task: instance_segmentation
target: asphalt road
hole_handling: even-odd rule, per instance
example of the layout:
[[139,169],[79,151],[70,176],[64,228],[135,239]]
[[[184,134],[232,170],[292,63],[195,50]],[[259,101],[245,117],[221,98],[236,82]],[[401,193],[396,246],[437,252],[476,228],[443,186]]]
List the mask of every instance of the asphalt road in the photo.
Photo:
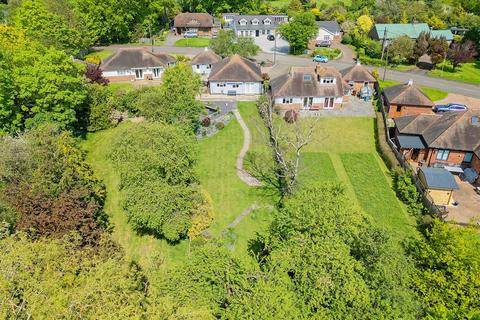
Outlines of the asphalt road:
[[[427,76],[422,74],[418,74],[409,72],[403,72],[391,70],[386,71],[385,79],[401,82],[407,82],[411,79],[416,85],[430,87],[458,94],[476,98],[480,98],[480,85],[471,84]],[[271,77],[273,78],[287,71],[290,66],[303,66],[314,65],[313,61],[309,58],[287,55],[276,54],[275,59],[275,66],[269,72]],[[201,48],[177,47],[168,45],[162,46],[153,46],[154,52],[158,52],[182,54],[189,56],[193,56],[205,49]],[[351,66],[354,62],[343,61],[331,61],[326,64],[341,70]],[[261,53],[254,58],[258,61],[274,61],[274,53]],[[114,45],[107,48],[111,50],[115,50],[119,48],[132,47],[131,45],[126,46],[118,45]],[[381,78],[383,75],[383,68],[379,71]],[[372,71],[373,67],[367,67]],[[142,47],[150,48],[147,45]]]

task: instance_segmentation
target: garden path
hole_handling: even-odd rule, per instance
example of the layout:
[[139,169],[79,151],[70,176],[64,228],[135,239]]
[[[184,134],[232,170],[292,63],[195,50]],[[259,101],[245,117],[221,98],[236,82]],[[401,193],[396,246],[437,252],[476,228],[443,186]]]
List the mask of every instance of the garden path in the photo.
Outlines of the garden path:
[[250,147],[251,141],[251,136],[250,131],[240,114],[239,110],[234,110],[233,112],[244,133],[244,141],[243,146],[237,158],[236,165],[236,169],[238,177],[245,183],[249,186],[261,186],[261,182],[257,179],[249,174],[243,167],[244,158]]

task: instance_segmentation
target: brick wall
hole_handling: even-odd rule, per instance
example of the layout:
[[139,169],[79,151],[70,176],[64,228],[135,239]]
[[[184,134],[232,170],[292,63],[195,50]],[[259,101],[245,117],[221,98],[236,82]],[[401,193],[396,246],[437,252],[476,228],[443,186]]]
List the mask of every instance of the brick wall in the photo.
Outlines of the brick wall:
[[413,106],[401,106],[401,108],[399,112],[397,112],[397,105],[395,104],[390,104],[388,108],[388,114],[390,118],[394,118],[411,115],[422,114],[432,114],[434,113],[431,107]]
[[477,173],[480,173],[480,160],[478,156],[474,155],[472,160],[471,167],[477,171]]
[[454,164],[459,165],[463,163],[465,152],[461,151],[458,151],[450,150],[449,155],[447,160],[438,160],[437,158],[438,150],[434,149],[430,149],[430,151],[428,155],[427,161],[429,161],[429,165],[432,165],[436,163],[446,165],[450,164]]
[[123,76],[116,76],[106,77],[106,79],[107,79],[111,82],[130,81],[134,81],[135,80],[135,76],[133,75],[125,75]]

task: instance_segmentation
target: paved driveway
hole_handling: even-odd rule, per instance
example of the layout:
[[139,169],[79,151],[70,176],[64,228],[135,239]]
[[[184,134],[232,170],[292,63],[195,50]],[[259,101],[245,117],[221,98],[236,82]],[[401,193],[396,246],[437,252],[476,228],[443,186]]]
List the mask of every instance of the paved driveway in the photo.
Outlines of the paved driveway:
[[449,93],[447,97],[443,100],[435,101],[436,104],[458,103],[460,103],[465,104],[468,108],[476,110],[480,110],[480,98],[475,98],[457,94],[451,93]]
[[[262,35],[254,38],[255,43],[260,47],[262,52],[268,53],[272,53],[276,52],[278,54],[288,54],[290,48],[289,43],[278,35],[276,41],[270,41],[267,39],[267,35]],[[276,46],[275,48],[275,44],[276,42]]]
[[477,194],[474,189],[474,186],[467,182],[461,181],[459,177],[455,176],[456,181],[459,187],[459,190],[454,190],[453,195],[453,199],[459,204],[456,206],[449,206],[448,208],[449,212],[446,220],[455,222],[463,224],[478,224],[480,221],[480,195]]

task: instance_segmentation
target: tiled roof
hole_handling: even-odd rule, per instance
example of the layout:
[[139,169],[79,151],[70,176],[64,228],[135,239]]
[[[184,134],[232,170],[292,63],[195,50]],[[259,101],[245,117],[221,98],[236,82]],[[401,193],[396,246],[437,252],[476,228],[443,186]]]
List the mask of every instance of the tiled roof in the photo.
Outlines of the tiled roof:
[[256,82],[263,81],[261,70],[259,65],[251,61],[236,54],[230,57],[225,58],[221,61],[215,64],[213,67],[208,80],[211,81],[225,81],[248,82]]
[[427,114],[423,114],[411,116],[401,117],[394,119],[397,128],[401,134],[417,135],[422,137],[428,147],[433,148],[455,150],[460,150],[468,152],[473,152],[480,157],[480,124],[472,121],[473,118],[480,119],[480,111],[469,110],[465,112],[448,112],[442,115]]
[[191,27],[210,28],[214,26],[214,17],[207,13],[179,13],[174,20],[174,27]]
[[379,38],[382,39],[386,29],[386,39],[393,39],[405,35],[413,39],[416,39],[422,31],[429,32],[430,30],[428,24],[424,23],[410,23],[406,24],[376,24],[374,27]]
[[168,63],[172,63],[176,61],[176,58],[170,55],[162,53],[153,53],[147,49],[141,48],[135,48],[131,49],[120,49],[114,54],[108,58],[102,63],[101,68],[104,71],[125,70],[135,68],[158,67],[166,67]]
[[433,30],[430,32],[431,36],[431,37],[436,38],[444,37],[447,41],[452,41],[453,39],[453,34],[450,29],[449,31],[448,29],[446,30]]
[[341,32],[341,28],[337,21],[333,20],[334,21],[317,21],[317,26],[326,30],[333,34],[335,34]]
[[360,82],[364,82],[366,81],[371,82],[375,82],[377,81],[373,76],[368,70],[368,69],[359,63],[358,63],[348,68],[341,71],[340,71],[342,75],[345,82],[351,81]]
[[[341,74],[336,69],[329,67],[320,67],[316,69],[312,67],[292,67],[288,73],[271,80],[271,86],[273,97],[280,97],[284,96],[293,97],[298,97],[311,96],[315,97],[336,96],[334,97],[343,96],[344,89]],[[334,77],[336,80],[334,84],[323,84],[319,82],[317,76],[324,77]]]
[[394,104],[400,105],[421,106],[433,107],[434,103],[420,90],[410,81],[409,83],[397,85],[385,88],[382,91],[389,103]]
[[208,50],[206,47],[205,51],[202,52],[198,54],[191,60],[191,64],[193,65],[200,64],[213,64],[217,63],[223,59],[218,55],[213,52],[214,51]]
[[427,188],[432,189],[450,190],[459,189],[454,177],[450,172],[443,168],[426,167],[422,167],[419,174],[424,177],[423,181],[424,180]]

